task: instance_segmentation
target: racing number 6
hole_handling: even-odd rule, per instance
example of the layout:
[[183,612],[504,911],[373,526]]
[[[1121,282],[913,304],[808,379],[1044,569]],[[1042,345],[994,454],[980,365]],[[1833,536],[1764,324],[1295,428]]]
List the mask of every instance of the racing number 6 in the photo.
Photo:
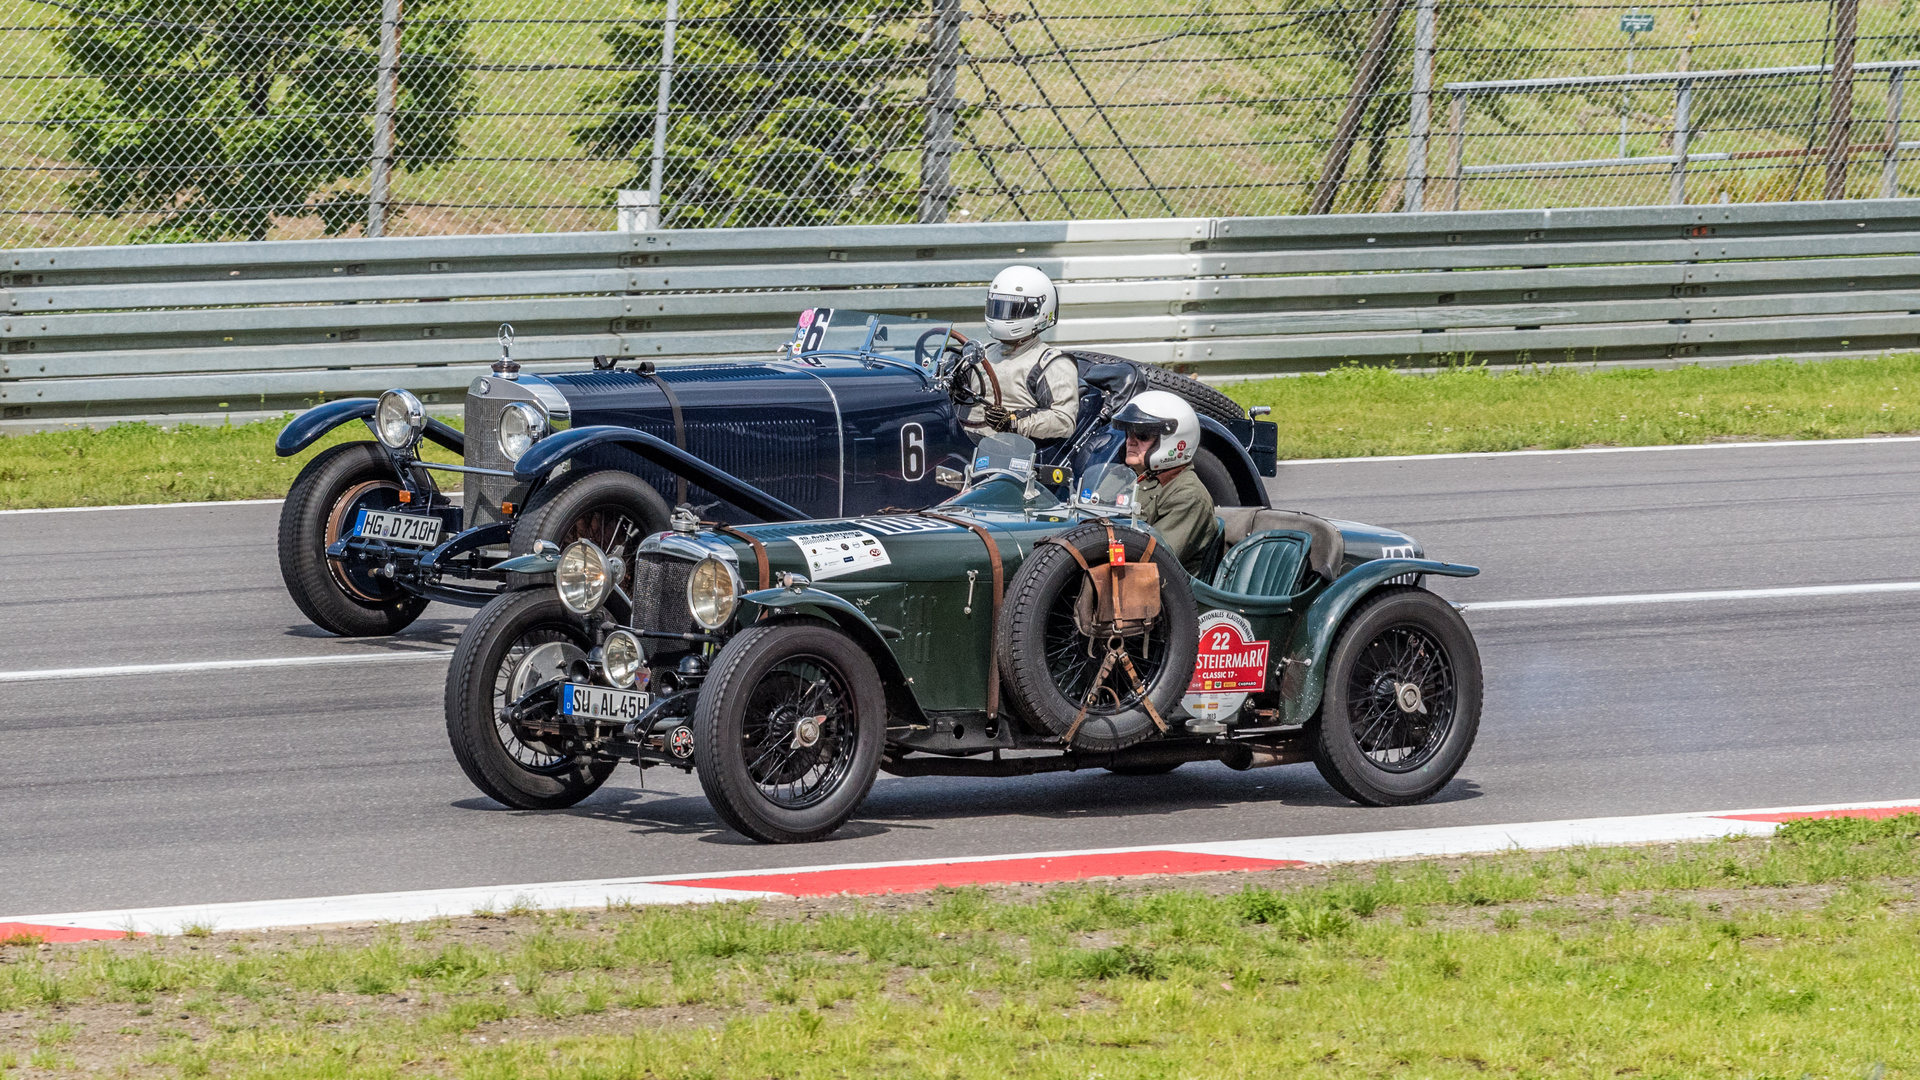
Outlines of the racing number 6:
[[901,464],[901,472],[903,480],[911,482],[921,479],[926,473],[926,456],[924,430],[919,423],[908,423],[903,425],[900,436]]

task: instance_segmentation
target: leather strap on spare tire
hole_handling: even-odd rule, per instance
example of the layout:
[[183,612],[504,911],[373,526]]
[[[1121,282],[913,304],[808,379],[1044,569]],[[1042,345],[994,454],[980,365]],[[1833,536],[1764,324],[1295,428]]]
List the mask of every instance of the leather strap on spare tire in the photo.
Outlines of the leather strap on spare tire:
[[1111,521],[1102,520],[1107,538],[1108,560],[1096,566],[1090,563],[1073,545],[1058,535],[1041,542],[1062,546],[1079,566],[1088,583],[1075,605],[1075,627],[1084,636],[1094,639],[1137,636],[1146,633],[1160,616],[1159,569],[1152,563],[1158,538],[1148,533],[1145,549],[1137,562],[1129,564]]
[[984,543],[990,561],[992,580],[989,629],[989,676],[987,688],[987,713],[989,722],[997,718],[1000,688],[998,642],[997,629],[1004,597],[1005,581],[1003,558],[997,544],[986,528],[976,523],[941,514],[923,511],[916,515],[969,529]]
[[734,538],[745,543],[752,549],[756,559],[758,575],[758,588],[762,590],[772,587],[769,557],[764,543],[757,538],[727,525],[714,522],[700,522],[701,526]]
[[[659,388],[670,407],[674,426],[674,443],[681,451],[688,451],[683,410],[679,399],[669,383],[655,371],[651,363],[647,363],[638,369],[637,374],[650,381]],[[684,476],[676,474],[676,489],[675,506],[687,503],[688,481]]]

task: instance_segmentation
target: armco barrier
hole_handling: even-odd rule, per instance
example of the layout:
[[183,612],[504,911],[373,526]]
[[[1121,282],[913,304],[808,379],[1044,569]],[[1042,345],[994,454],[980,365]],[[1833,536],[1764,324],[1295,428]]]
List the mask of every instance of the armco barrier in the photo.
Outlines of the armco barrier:
[[9,420],[287,408],[401,384],[448,405],[494,357],[497,323],[516,325],[516,355],[534,371],[604,352],[672,361],[769,355],[802,308],[821,305],[977,320],[985,281],[1010,262],[1034,263],[1062,283],[1061,344],[1093,346],[1208,376],[1293,372],[1341,363],[1600,362],[1822,355],[1920,346],[1920,199],[1845,202],[1301,217],[918,225],[278,242],[11,251],[0,254],[0,406]]

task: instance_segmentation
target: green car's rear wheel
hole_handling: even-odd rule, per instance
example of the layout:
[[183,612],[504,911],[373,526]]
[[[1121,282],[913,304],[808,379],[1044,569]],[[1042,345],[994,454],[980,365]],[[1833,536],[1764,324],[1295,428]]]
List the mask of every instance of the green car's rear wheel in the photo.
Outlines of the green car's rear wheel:
[[1307,730],[1317,769],[1341,793],[1365,805],[1404,805],[1423,801],[1440,791],[1462,767],[1475,739],[1482,701],[1481,665],[1472,634],[1459,614],[1439,596],[1414,587],[1391,587],[1369,596],[1349,615],[1330,654],[1321,711]]
[[283,503],[278,534],[279,564],[290,595],[303,614],[323,629],[340,636],[376,636],[396,633],[413,622],[428,605],[427,599],[410,593],[389,579],[374,576],[369,567],[343,565],[325,557],[327,547],[353,529],[360,510],[400,510],[400,483],[383,449],[374,442],[356,441],[332,447],[315,456],[300,472]]
[[447,731],[455,757],[470,780],[488,796],[514,809],[555,809],[573,806],[599,788],[617,764],[573,753],[556,737],[533,732],[531,722],[514,723],[505,717],[508,707],[567,671],[592,646],[578,618],[569,614],[551,587],[505,593],[491,601],[477,613],[456,648],[449,669],[445,700]]
[[693,725],[698,776],[715,810],[732,828],[756,840],[771,843],[806,842],[823,838],[840,828],[863,800],[877,775],[885,736],[886,706],[876,666],[857,644],[835,628],[811,622],[779,622],[749,628],[733,638],[715,658],[700,693]]

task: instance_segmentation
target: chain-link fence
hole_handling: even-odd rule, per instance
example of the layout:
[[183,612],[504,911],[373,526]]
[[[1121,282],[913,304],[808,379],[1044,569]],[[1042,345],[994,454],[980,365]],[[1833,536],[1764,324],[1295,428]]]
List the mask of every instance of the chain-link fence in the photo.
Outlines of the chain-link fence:
[[1236,215],[1870,197],[1920,191],[1920,148],[1900,127],[1909,62],[1920,64],[1918,0],[1767,0],[1643,5],[1436,0],[579,0],[563,7],[520,0],[0,0],[0,247],[192,240],[882,222]]

